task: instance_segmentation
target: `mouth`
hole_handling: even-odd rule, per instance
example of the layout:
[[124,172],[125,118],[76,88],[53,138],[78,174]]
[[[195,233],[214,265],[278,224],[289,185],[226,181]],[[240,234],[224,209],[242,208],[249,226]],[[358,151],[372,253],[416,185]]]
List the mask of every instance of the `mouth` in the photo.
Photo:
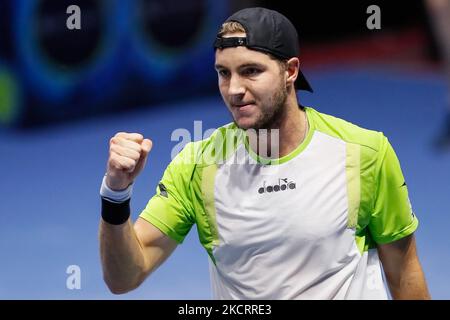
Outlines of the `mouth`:
[[257,109],[257,106],[253,103],[248,103],[244,104],[239,104],[233,105],[233,109],[234,111],[235,117],[240,118],[245,117],[245,118],[249,117],[253,117]]
[[245,108],[249,108],[250,106],[254,106],[254,103],[252,102],[248,102],[250,103],[246,103],[232,104],[233,109],[234,108],[240,109]]

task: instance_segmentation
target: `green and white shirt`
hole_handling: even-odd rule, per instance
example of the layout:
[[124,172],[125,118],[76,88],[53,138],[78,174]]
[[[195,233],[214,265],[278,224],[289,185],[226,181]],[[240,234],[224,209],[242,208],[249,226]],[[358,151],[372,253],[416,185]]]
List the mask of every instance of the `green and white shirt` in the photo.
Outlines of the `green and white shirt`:
[[254,154],[248,144],[245,132],[232,123],[218,129],[207,139],[187,144],[168,166],[154,195],[140,216],[181,244],[193,224],[197,226],[200,241],[210,257],[210,270],[213,299],[388,299],[376,246],[398,240],[414,232],[419,224],[412,210],[405,182],[398,159],[388,140],[382,133],[364,129],[343,120],[318,112],[311,108],[305,108],[310,129],[304,141],[290,154],[275,160],[263,159]]

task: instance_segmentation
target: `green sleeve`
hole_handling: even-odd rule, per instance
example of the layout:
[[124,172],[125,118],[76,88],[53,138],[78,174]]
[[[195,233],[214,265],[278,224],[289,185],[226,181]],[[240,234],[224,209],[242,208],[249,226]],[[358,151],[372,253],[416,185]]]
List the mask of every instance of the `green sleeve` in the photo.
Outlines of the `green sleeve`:
[[190,188],[190,181],[195,167],[193,152],[193,144],[189,143],[172,161],[166,169],[156,189],[156,193],[149,201],[146,207],[139,216],[151,223],[159,229],[165,234],[177,241],[178,243],[182,243],[195,221],[193,211]]
[[394,150],[386,137],[383,137],[382,143],[378,156],[375,174],[375,182],[374,209],[369,224],[369,228],[372,238],[379,244],[389,243],[400,239],[414,232],[418,226],[418,220],[413,212],[409,198],[406,183],[397,157]]

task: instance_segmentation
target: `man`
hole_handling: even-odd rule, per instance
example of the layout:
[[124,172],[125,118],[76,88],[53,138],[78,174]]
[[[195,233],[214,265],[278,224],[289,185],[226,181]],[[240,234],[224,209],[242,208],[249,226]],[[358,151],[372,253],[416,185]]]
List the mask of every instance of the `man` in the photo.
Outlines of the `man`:
[[410,206],[407,188],[395,153],[382,133],[366,130],[313,109],[299,106],[295,89],[312,90],[299,68],[298,36],[292,23],[280,13],[262,8],[249,8],[236,12],[223,24],[215,42],[215,62],[221,95],[235,122],[218,129],[208,139],[188,144],[167,167],[154,196],[133,226],[130,220],[129,200],[133,181],[144,166],[153,142],[136,133],[118,133],[110,142],[110,157],[101,190],[103,219],[100,223],[101,255],[105,281],[113,293],[123,293],[135,288],[168,257],[196,222],[200,240],[209,255],[213,298],[218,299],[386,299],[388,295],[382,277],[381,261],[392,296],[397,299],[428,299],[429,294],[417,255],[413,233],[419,223]]

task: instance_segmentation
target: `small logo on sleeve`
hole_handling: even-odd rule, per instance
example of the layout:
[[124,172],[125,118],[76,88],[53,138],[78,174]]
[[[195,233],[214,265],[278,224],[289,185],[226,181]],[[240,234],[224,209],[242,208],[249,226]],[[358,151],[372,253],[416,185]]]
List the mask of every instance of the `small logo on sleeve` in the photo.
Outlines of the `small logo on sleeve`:
[[410,209],[411,215],[413,219],[415,218],[415,214],[412,208],[412,206],[409,196],[408,197],[408,202]]
[[168,198],[168,195],[167,190],[164,184],[160,182],[158,186],[160,191],[160,195],[164,197]]

